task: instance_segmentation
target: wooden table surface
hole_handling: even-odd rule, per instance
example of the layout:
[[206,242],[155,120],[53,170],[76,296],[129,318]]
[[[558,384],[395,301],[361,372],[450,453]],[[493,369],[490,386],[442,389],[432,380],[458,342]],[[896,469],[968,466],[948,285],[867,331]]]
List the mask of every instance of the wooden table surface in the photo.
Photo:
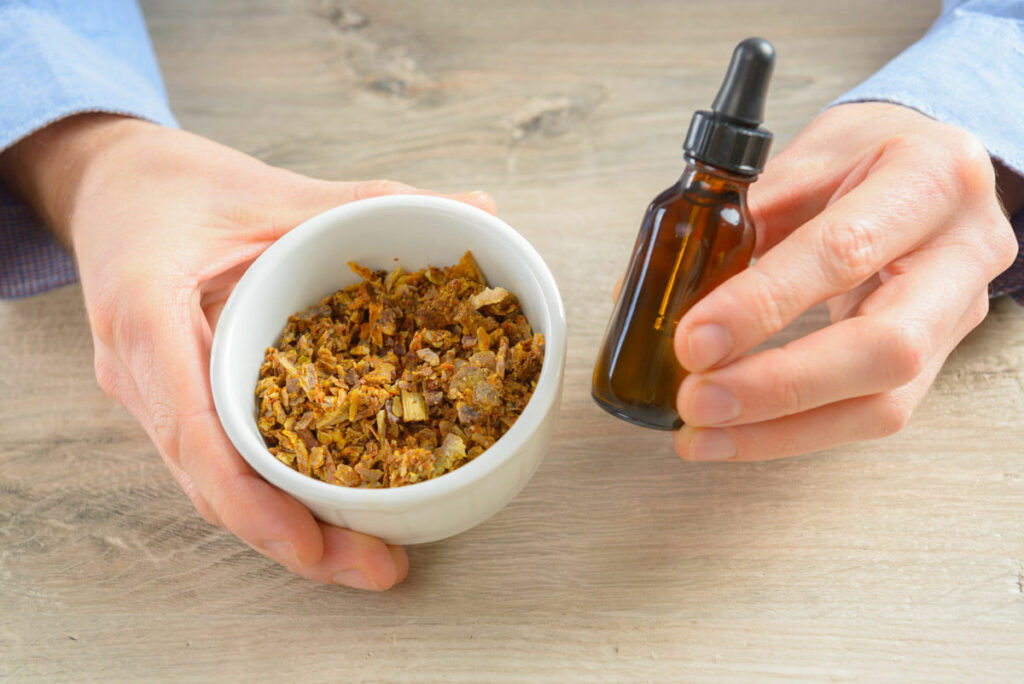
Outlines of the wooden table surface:
[[[566,389],[551,451],[529,486],[498,516],[457,538],[409,549],[413,569],[405,584],[378,596],[298,579],[201,519],[176,487],[140,427],[94,383],[90,340],[77,286],[0,305],[0,675],[18,681],[246,680],[353,681],[1020,681],[1024,673],[1024,311],[1004,300],[954,354],[907,429],[892,438],[774,463],[698,465],[676,459],[664,434],[634,428],[602,413],[589,399],[589,373],[611,305],[609,290],[625,264],[644,205],[682,168],[679,148],[691,110],[710,104],[734,43],[750,34],[769,37],[780,54],[768,114],[780,148],[827,102],[864,78],[922,34],[939,9],[936,1],[723,0],[711,3],[640,0],[539,1],[289,0],[152,0],[142,3],[181,125],[276,164],[330,179],[390,177],[441,190],[484,189],[494,194],[503,217],[527,237],[549,263],[563,291],[570,327]],[[800,319],[786,336],[804,334],[825,320],[819,310]]]

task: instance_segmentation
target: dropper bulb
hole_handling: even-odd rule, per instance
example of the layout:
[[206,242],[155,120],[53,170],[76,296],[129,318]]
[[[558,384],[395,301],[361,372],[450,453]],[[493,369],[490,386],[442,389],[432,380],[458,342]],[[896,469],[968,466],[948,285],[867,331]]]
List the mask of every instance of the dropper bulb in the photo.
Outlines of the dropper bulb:
[[775,60],[775,50],[769,41],[759,38],[749,38],[739,43],[734,50],[725,78],[712,106],[713,112],[742,124],[755,128],[763,122],[768,87]]
[[769,42],[760,38],[749,38],[736,45],[724,80],[710,111],[700,110],[694,113],[683,146],[686,155],[700,162],[738,174],[755,176],[764,169],[773,135],[759,125],[763,122],[768,87],[775,60],[775,50]]

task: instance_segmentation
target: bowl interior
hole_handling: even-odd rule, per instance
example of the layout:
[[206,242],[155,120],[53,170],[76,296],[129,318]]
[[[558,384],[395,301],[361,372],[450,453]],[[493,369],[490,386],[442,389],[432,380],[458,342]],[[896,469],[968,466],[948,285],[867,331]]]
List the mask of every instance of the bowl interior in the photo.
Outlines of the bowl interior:
[[[524,238],[500,220],[470,206],[450,200],[423,196],[390,196],[343,205],[311,219],[279,239],[247,270],[225,307],[216,329],[211,364],[211,377],[218,413],[232,442],[260,474],[278,486],[323,500],[334,500],[341,497],[389,494],[410,490],[472,476],[474,470],[485,467],[487,459],[508,457],[508,441],[540,419],[554,401],[554,390],[564,362],[565,324],[561,301],[552,276],[535,250]],[[445,266],[456,263],[466,250],[471,250],[491,286],[501,286],[516,294],[532,327],[546,336],[545,362],[534,396],[513,428],[492,448],[460,469],[436,479],[396,489],[375,490],[353,489],[330,485],[302,475],[280,463],[267,450],[256,426],[254,392],[266,347],[276,345],[288,316],[359,280],[346,264],[351,260],[367,267],[389,271],[400,265],[404,270],[418,270],[428,265]]]

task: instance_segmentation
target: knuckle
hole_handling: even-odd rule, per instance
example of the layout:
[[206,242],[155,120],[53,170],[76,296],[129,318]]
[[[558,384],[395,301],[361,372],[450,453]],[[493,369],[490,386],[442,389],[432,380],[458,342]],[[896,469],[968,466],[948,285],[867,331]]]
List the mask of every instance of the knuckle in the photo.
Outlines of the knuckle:
[[956,127],[946,127],[950,130],[946,142],[946,149],[953,178],[970,194],[989,194],[993,192],[995,184],[995,172],[988,152],[978,138],[964,130]]
[[123,382],[118,371],[112,363],[101,355],[97,354],[94,359],[94,370],[98,385],[108,396],[122,403],[124,398],[122,390]]
[[881,352],[886,362],[887,380],[890,387],[897,387],[907,384],[922,373],[928,359],[931,346],[928,336],[923,329],[917,325],[906,322],[885,327],[881,334]]
[[1020,246],[1015,234],[1008,220],[1000,213],[998,219],[993,222],[994,229],[988,231],[993,263],[996,275],[1004,271],[1016,262]]
[[875,433],[877,437],[885,437],[898,433],[908,425],[913,412],[913,407],[904,399],[895,395],[883,395],[874,407]]
[[995,184],[994,170],[988,153],[984,146],[974,135],[956,126],[935,123],[934,133],[911,133],[898,136],[896,144],[918,159],[920,172],[916,177],[919,195],[958,204],[963,198],[972,198],[993,195]]
[[958,233],[955,237],[955,245],[963,250],[965,255],[977,266],[978,272],[984,274],[987,280],[991,280],[1009,268],[1017,261],[1019,249],[1018,239],[1008,219],[997,206],[993,205],[988,210],[969,220],[969,229]]
[[180,460],[178,451],[179,433],[179,422],[177,414],[170,405],[162,401],[150,401],[149,406],[149,414],[150,426],[155,437],[159,444],[163,448],[168,459],[180,468]]
[[968,311],[968,323],[969,329],[973,329],[982,323],[988,314],[989,308],[989,300],[986,294],[977,299]]
[[942,185],[947,196],[964,197],[994,196],[995,178],[994,168],[986,148],[975,136],[964,130],[954,126],[944,126],[944,134],[940,139],[940,143],[936,148],[939,158],[935,161],[939,170],[946,173],[936,175],[937,178],[946,178],[946,183]]
[[985,276],[987,280],[991,280],[1012,266],[1017,260],[1020,247],[1017,237],[1009,221],[998,206],[993,203],[988,209],[974,216],[969,216],[963,230],[952,231],[950,236],[951,244],[962,252],[965,258],[974,264],[976,272]]
[[148,310],[137,306],[133,306],[133,302],[153,300],[148,294],[153,291],[152,276],[137,268],[121,272],[115,277],[106,278],[88,298],[86,304],[91,326],[98,340],[115,350],[122,350],[130,348],[139,322],[158,323],[159,319],[149,315]]
[[880,248],[878,243],[879,237],[874,227],[860,220],[852,220],[847,222],[826,224],[821,228],[820,235],[823,262],[827,270],[826,275],[837,289],[849,289],[858,285],[871,276],[877,270]]
[[99,341],[109,346],[114,346],[116,322],[123,317],[119,314],[124,304],[123,291],[115,286],[108,280],[103,282],[94,290],[88,293],[86,297],[86,304],[91,328]]
[[748,294],[751,300],[752,307],[748,309],[753,312],[756,323],[765,337],[771,336],[783,328],[787,322],[787,312],[790,307],[778,293],[772,279],[760,269],[755,262],[747,271],[754,278]]
[[775,350],[774,355],[769,351],[768,367],[773,369],[770,385],[772,394],[771,398],[773,405],[778,407],[787,415],[801,412],[807,408],[799,374],[794,371],[793,364],[786,347]]

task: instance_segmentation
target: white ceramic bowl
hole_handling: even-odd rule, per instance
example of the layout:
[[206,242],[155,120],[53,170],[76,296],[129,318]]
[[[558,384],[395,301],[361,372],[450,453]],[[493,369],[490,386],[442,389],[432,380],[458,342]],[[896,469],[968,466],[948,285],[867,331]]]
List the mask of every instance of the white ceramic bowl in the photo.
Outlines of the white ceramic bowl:
[[[218,322],[212,348],[211,383],[217,412],[229,438],[241,454],[266,480],[298,499],[323,521],[379,537],[389,543],[406,544],[429,542],[458,534],[486,520],[508,503],[528,481],[546,453],[559,402],[565,361],[566,325],[564,309],[554,278],[535,249],[506,223],[477,208],[452,200],[419,195],[398,195],[369,199],[343,205],[308,220],[279,239],[250,266],[231,295]],[[374,269],[392,270],[397,264],[408,270],[455,264],[466,250],[471,250],[490,284],[501,286],[516,294],[530,323],[546,337],[545,359],[535,392],[517,422],[492,447],[459,469],[431,480],[393,489],[358,489],[328,484],[303,475],[278,461],[267,449],[256,425],[255,387],[266,347],[276,345],[288,317],[358,279],[346,265],[349,260]]]

